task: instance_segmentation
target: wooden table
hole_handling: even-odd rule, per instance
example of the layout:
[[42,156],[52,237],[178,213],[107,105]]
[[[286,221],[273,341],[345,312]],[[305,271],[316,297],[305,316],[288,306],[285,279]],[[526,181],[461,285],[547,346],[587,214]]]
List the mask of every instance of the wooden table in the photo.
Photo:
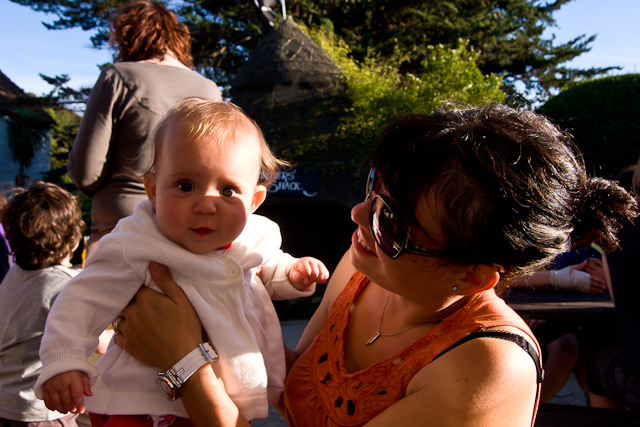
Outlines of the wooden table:
[[593,295],[542,288],[513,288],[500,295],[508,305],[525,319],[561,319],[578,321],[599,319],[614,320],[616,315],[614,305],[608,293]]
[[541,404],[536,418],[535,427],[571,427],[575,426],[586,427],[596,427],[609,426],[613,427],[634,426],[640,426],[640,416],[631,411],[623,410],[596,408],[557,404],[545,403]]

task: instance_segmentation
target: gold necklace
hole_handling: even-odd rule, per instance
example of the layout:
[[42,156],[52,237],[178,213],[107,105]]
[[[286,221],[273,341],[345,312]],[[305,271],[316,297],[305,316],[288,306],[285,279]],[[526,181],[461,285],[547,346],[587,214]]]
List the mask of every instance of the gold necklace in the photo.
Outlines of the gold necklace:
[[369,339],[365,343],[365,345],[370,345],[374,343],[378,338],[383,337],[388,337],[395,336],[412,329],[433,324],[439,324],[442,320],[433,321],[412,326],[395,333],[389,334],[382,334],[380,331],[383,317],[390,295],[389,291],[386,299],[380,318],[378,327],[376,333]]

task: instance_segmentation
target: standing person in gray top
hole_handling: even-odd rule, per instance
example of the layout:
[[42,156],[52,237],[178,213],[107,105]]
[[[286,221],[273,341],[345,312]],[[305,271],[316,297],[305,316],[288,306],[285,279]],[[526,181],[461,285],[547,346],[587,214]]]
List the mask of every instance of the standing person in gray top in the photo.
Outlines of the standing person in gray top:
[[38,353],[49,311],[58,294],[77,272],[71,269],[69,261],[82,236],[84,225],[79,206],[72,195],[54,184],[37,181],[30,188],[13,194],[0,216],[16,260],[0,285],[0,426],[20,427],[25,426],[51,427],[55,426],[76,427],[76,415],[67,415],[46,409],[44,402],[35,397],[34,386],[43,366]]
[[93,199],[91,236],[87,251],[88,256],[100,238],[111,231],[122,217],[131,215],[136,204],[146,198],[142,177],[150,159],[151,146],[148,140],[149,135],[162,116],[181,99],[194,96],[214,100],[221,100],[220,90],[214,82],[192,70],[193,60],[190,53],[191,41],[187,27],[178,21],[174,14],[158,3],[141,0],[125,4],[111,19],[110,45],[117,51],[116,63],[102,72],[93,89],[77,136],[69,157],[68,170],[74,182],[85,195]]

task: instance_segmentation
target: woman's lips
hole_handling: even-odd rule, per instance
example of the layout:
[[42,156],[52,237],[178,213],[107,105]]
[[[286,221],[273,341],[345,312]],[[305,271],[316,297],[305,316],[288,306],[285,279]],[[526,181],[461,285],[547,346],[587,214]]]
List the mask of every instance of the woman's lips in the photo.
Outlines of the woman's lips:
[[357,235],[357,240],[360,245],[365,249],[371,252],[373,252],[373,249],[367,245],[367,244],[359,229],[356,231]]

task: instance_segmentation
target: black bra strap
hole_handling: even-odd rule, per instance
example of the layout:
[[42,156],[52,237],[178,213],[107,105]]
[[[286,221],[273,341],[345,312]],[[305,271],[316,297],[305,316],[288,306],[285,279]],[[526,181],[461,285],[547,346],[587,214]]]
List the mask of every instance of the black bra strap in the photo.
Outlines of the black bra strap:
[[489,330],[487,331],[477,331],[469,334],[454,344],[434,358],[434,360],[456,347],[464,343],[473,339],[486,337],[491,338],[496,338],[514,342],[526,351],[530,356],[532,358],[537,370],[537,380],[538,384],[542,383],[544,376],[544,372],[538,355],[534,347],[530,345],[528,341],[521,335],[510,332],[498,330]]

